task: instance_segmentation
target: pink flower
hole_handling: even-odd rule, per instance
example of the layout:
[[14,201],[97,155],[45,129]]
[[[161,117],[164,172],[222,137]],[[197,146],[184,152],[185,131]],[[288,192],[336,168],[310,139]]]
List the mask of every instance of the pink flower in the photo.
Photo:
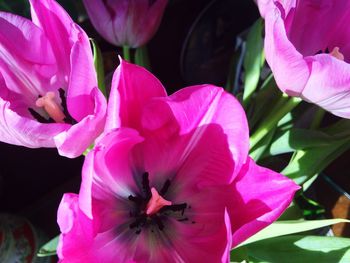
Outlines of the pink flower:
[[309,102],[315,103],[326,110],[341,117],[350,118],[350,31],[347,25],[350,20],[350,2],[345,0],[322,0],[318,1],[306,0],[302,1],[292,0],[280,0],[273,3],[265,13],[266,28],[265,47],[266,58],[272,70],[278,85],[281,90],[292,96],[298,96]]
[[33,148],[44,147],[57,147],[60,154],[69,157],[76,157],[83,153],[93,142],[95,138],[102,132],[105,121],[106,105],[105,99],[97,87],[96,74],[93,65],[92,53],[87,35],[79,26],[75,24],[61,6],[52,0],[30,0],[32,21],[9,13],[0,12],[0,140],[7,143]]
[[155,77],[142,68],[122,61],[115,74],[112,93],[108,108],[107,132],[101,137],[86,158],[83,169],[83,177],[79,195],[65,194],[61,202],[58,213],[58,221],[61,231],[58,253],[61,262],[170,262],[229,262],[230,249],[276,220],[289,204],[298,186],[284,176],[256,165],[248,156],[248,128],[244,111],[236,99],[222,89],[211,85],[202,85],[185,88],[167,97],[162,86]]
[[107,0],[103,1],[99,0],[82,0],[85,6],[92,23],[98,32],[109,42],[117,46],[129,46],[134,48],[139,47],[147,43],[154,35],[158,28],[162,18],[164,10],[169,0]]

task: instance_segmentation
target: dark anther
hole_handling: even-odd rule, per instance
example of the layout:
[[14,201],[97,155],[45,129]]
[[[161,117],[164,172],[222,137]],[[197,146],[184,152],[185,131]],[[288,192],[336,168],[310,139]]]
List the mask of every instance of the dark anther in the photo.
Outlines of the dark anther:
[[328,53],[326,54],[330,53],[328,46],[325,50],[325,53]]
[[47,119],[42,116],[34,110],[32,108],[28,108],[28,110],[30,113],[38,122],[43,123],[54,123],[54,120],[51,118]]
[[137,227],[143,226],[144,225],[146,221],[146,217],[145,216],[141,216],[139,217],[133,222],[129,225],[130,230],[131,229]]
[[156,217],[153,217],[154,222],[156,223],[160,231],[161,229],[161,232],[164,228],[164,225],[161,220],[158,216],[154,216]]
[[64,122],[73,125],[77,123],[77,121],[73,119],[71,115],[69,113],[67,108],[67,104],[66,99],[65,92],[61,87],[59,90],[59,93],[61,101],[62,109],[63,107],[63,112],[65,116]]
[[176,204],[168,206],[164,206],[160,211],[161,212],[168,210],[170,210],[174,212],[181,211],[182,216],[183,215],[186,208],[187,208],[187,204],[185,203],[181,204]]
[[188,220],[187,216],[186,218],[183,218],[176,220],[180,222],[187,221],[188,221]]
[[142,189],[145,196],[146,201],[147,200],[151,198],[151,190],[149,184],[149,176],[148,172],[146,172],[143,174],[142,183]]
[[171,183],[170,180],[166,180],[163,186],[160,191],[160,195],[162,196],[167,192],[169,188]]
[[322,52],[324,51],[320,50],[319,51],[314,54],[316,55],[324,53]]
[[140,229],[135,232],[137,235],[141,233],[141,229]]

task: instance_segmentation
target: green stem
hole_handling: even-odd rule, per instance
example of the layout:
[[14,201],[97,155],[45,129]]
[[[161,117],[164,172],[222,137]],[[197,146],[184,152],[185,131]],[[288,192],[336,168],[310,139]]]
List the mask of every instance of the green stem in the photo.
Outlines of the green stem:
[[130,49],[130,47],[125,45],[123,47],[123,56],[124,60],[129,61],[127,62],[131,62]]
[[320,127],[322,121],[325,114],[325,110],[321,108],[318,108],[318,109],[316,113],[310,126],[311,129],[316,129]]
[[277,124],[283,117],[298,105],[301,101],[301,99],[296,97],[288,97],[288,95],[284,94],[283,94],[280,100],[277,104],[276,106],[279,106],[277,110],[272,110],[272,111],[267,117],[260,127],[256,130],[250,138],[250,148],[253,149],[261,139],[267,135]]

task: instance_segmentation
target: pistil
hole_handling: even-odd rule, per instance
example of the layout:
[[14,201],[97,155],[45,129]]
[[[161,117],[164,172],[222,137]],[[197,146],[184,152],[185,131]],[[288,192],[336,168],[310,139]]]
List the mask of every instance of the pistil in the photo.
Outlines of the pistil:
[[60,106],[55,100],[55,93],[51,91],[46,93],[43,97],[38,98],[36,101],[36,106],[39,107],[43,107],[44,109],[47,113],[55,122],[60,123],[64,123],[65,116]]
[[159,210],[165,206],[169,206],[172,205],[172,202],[164,199],[157,191],[153,186],[151,189],[151,193],[152,195],[149,201],[148,202],[146,209],[146,213],[147,215],[151,215],[156,214]]
[[332,51],[331,50],[330,55],[342,61],[344,61],[344,56],[340,51],[339,47],[334,47]]

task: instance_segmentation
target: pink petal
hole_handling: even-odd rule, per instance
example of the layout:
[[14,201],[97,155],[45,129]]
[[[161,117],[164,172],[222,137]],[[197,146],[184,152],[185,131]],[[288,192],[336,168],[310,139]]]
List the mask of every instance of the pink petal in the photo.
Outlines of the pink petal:
[[350,64],[339,60],[327,54],[323,54],[312,57],[307,57],[306,60],[311,62],[312,66],[312,71],[309,80],[301,94],[303,99],[316,104],[330,112],[338,116],[345,118],[350,118]]
[[231,198],[232,202],[229,203],[228,211],[230,216],[233,234],[233,246],[237,245],[267,226],[273,222],[281,215],[291,202],[295,193],[300,187],[296,185],[293,181],[282,175],[257,165],[250,159],[242,169],[236,180],[232,185],[232,194]]
[[[129,195],[133,195],[136,186],[133,177],[133,173],[130,162],[130,155],[131,147],[143,140],[136,131],[129,129],[121,129],[119,130],[112,130],[107,133],[99,140],[94,149],[87,155],[83,170],[82,186],[80,190],[81,201],[80,202],[80,207],[88,217],[92,218],[91,209],[91,196],[97,199],[100,199],[119,196],[127,199]],[[95,184],[93,193],[91,192],[93,180]]]
[[186,148],[183,147],[182,152],[183,158],[174,163],[182,163],[186,156],[191,152],[203,135],[207,127],[215,126],[219,127],[226,138],[234,163],[234,170],[228,181],[232,181],[245,161],[248,153],[249,144],[248,139],[249,134],[247,122],[245,114],[239,102],[231,95],[227,93],[221,88],[210,85],[204,85],[185,88],[168,97],[155,99],[145,108],[142,118],[142,123],[145,135],[151,137],[153,133],[160,138],[159,144],[168,139],[171,143],[172,136],[177,135],[183,136],[187,134],[191,134],[187,142]]
[[[272,11],[267,13],[265,19],[265,49],[266,59],[274,74],[275,79],[279,88],[284,92],[292,96],[299,96],[303,89],[310,75],[311,65],[303,59],[303,55],[298,52],[288,38],[282,15],[280,10],[275,7]],[[290,76],[294,77],[292,82]]]
[[[69,84],[67,98],[67,106],[70,114],[75,120],[80,121],[86,116],[93,113],[94,109],[94,99],[91,95],[92,90],[97,87],[97,81],[96,72],[94,68],[93,59],[89,41],[84,31],[75,25],[72,29],[76,32],[78,39],[73,45],[70,57],[71,62],[70,63],[71,67],[69,80]],[[95,93],[101,93],[97,88]]]
[[30,0],[32,21],[38,26],[41,27],[50,41],[61,73],[63,73],[62,78],[66,78],[69,74],[69,70],[70,60],[69,62],[71,48],[73,43],[71,41],[75,41],[72,28],[74,23],[70,17],[67,13],[56,1],[52,0]]
[[140,126],[140,118],[143,107],[152,97],[162,97],[166,96],[166,92],[164,88],[157,78],[143,68],[126,62],[120,59],[121,63],[114,74],[108,106],[107,119],[105,130],[121,127],[131,127],[139,130]]
[[[232,236],[229,218],[221,202],[212,201],[212,198],[217,199],[216,195],[212,196],[210,191],[201,191],[201,193],[194,193],[194,195],[198,195],[202,198],[200,207],[194,207],[190,208],[195,212],[191,216],[191,211],[185,215],[189,216],[189,221],[181,222],[173,219],[170,226],[170,232],[166,235],[171,237],[172,249],[176,251],[176,252],[183,262],[196,262],[205,259],[206,262],[229,262]],[[167,249],[165,246],[163,249]],[[175,260],[174,262],[179,262]]]
[[23,95],[23,99],[28,105],[32,105],[31,101],[36,99],[39,94],[43,94],[47,91],[44,87],[50,87],[50,79],[57,70],[56,61],[49,41],[43,33],[40,28],[36,27],[32,22],[24,18],[11,14],[0,12],[0,46],[1,50],[0,63],[1,73],[5,80],[8,88],[15,92]]
[[60,133],[65,131],[69,128],[69,124],[42,124],[35,120],[21,116],[11,109],[11,103],[0,98],[0,141],[8,143],[23,146],[31,148],[46,147],[54,147],[54,142],[53,137]]
[[76,157],[80,155],[93,143],[95,138],[102,132],[105,124],[105,120],[106,104],[105,98],[98,88],[94,88],[89,96],[91,100],[93,100],[94,107],[94,111],[85,117],[79,122],[68,129],[66,131],[59,134],[54,138],[56,146],[60,154],[61,155],[72,158]]
[[92,222],[79,210],[78,203],[78,196],[74,194],[65,194],[62,199],[58,209],[57,221],[60,227],[61,234],[57,250],[57,253],[60,259],[60,262],[71,262],[75,263],[82,262],[90,263],[97,262],[93,254],[89,253],[90,247],[91,247],[94,235],[93,231]]

